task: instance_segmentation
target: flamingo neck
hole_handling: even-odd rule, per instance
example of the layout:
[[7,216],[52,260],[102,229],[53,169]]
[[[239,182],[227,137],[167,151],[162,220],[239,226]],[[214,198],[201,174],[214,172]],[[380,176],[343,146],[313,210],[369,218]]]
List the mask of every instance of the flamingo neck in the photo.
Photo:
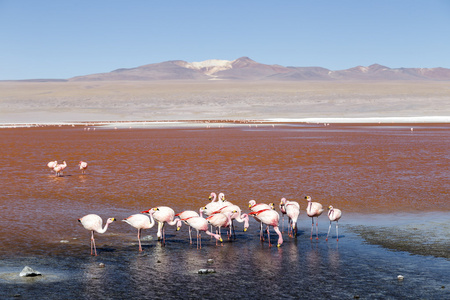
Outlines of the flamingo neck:
[[110,223],[107,222],[103,228],[98,230],[97,231],[97,232],[102,234],[106,232],[108,227]]

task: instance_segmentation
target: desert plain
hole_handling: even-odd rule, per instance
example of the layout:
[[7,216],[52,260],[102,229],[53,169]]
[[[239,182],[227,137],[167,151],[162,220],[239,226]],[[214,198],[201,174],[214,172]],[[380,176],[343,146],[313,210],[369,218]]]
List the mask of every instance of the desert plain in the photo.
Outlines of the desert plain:
[[429,121],[437,117],[437,120],[447,122],[450,117],[450,84],[446,81],[222,81],[173,81],[4,81],[0,82],[0,123],[58,123],[63,122],[122,121],[211,120],[253,120],[284,119],[307,120],[318,118],[388,118],[424,118]]

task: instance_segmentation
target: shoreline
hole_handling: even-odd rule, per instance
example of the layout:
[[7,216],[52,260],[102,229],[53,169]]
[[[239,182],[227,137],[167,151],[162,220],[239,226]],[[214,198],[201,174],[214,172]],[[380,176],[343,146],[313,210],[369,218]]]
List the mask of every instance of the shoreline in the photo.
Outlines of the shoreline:
[[150,120],[140,121],[129,120],[123,121],[85,121],[51,122],[32,122],[28,123],[24,122],[0,122],[0,128],[21,128],[25,127],[66,126],[76,126],[113,127],[122,128],[124,127],[153,128],[199,127],[211,125],[227,126],[250,125],[257,124],[268,125],[299,124],[323,124],[327,125],[332,124],[397,124],[401,125],[412,124],[446,124],[450,123],[450,116],[418,116],[416,117],[353,117],[355,118],[341,117],[297,118],[279,118],[257,119],[226,119],[222,120],[218,119],[202,120],[164,120],[148,121]]

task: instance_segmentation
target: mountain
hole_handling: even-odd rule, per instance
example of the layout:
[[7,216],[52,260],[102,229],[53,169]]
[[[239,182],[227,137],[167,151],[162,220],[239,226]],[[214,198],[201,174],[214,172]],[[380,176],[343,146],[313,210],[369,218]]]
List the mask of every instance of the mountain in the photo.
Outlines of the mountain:
[[232,61],[215,59],[198,62],[189,62],[177,60],[145,65],[134,68],[128,68],[118,69],[111,72],[87,75],[70,78],[69,81],[95,81],[118,80],[143,81],[162,80],[264,80],[290,81],[307,80],[325,80],[329,81],[336,80],[430,80],[443,81],[450,80],[450,69],[440,68],[391,68],[377,64],[367,66],[358,66],[350,69],[333,71],[325,68],[317,67],[286,67],[278,65],[270,65],[259,63],[247,57],[242,57]]

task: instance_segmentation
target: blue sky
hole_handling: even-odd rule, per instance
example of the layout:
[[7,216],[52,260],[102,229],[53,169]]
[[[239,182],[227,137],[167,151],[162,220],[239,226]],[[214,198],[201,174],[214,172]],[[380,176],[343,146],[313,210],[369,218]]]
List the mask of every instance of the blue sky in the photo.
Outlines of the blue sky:
[[346,69],[359,65],[367,66],[375,62],[392,68],[405,67],[441,67],[450,68],[450,1],[422,0],[353,1],[337,0],[324,1],[318,0],[257,1],[211,0],[207,1],[99,0],[50,0],[0,0],[0,79],[63,78],[110,71],[120,68],[128,68],[171,60],[200,61],[211,59],[233,60],[243,56],[247,56],[261,63],[288,66],[319,66],[334,70]]

